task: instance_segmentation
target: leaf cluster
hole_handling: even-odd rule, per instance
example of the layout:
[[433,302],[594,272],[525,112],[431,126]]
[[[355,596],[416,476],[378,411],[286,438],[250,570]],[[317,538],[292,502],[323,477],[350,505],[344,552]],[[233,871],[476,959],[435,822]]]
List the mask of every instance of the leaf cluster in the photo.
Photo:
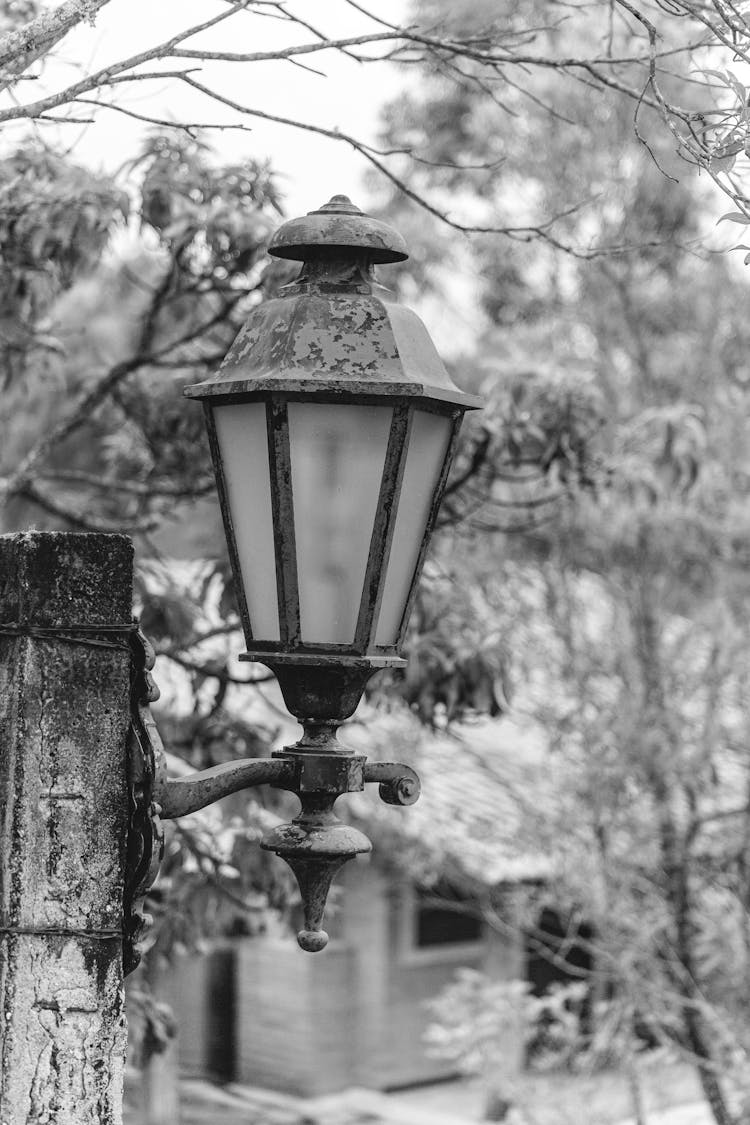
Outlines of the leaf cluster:
[[129,196],[109,180],[55,154],[40,145],[31,144],[0,161],[0,253],[4,265],[0,287],[0,335],[5,387],[22,371],[26,351],[47,343],[43,319],[49,314],[57,298],[97,265],[114,229],[128,218]]

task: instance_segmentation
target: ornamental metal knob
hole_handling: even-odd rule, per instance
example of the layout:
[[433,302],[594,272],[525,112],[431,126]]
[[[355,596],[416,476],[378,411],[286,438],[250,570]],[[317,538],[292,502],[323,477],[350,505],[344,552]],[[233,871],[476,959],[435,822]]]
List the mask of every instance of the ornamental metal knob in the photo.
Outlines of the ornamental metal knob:
[[304,261],[321,248],[346,249],[364,252],[373,264],[382,264],[403,261],[409,257],[405,241],[395,229],[363,212],[345,195],[334,195],[330,201],[319,209],[284,223],[273,236],[269,246],[269,254],[280,258]]
[[322,928],[322,919],[332,880],[343,864],[357,855],[370,852],[372,845],[368,838],[357,829],[340,821],[333,811],[333,805],[339,794],[301,794],[302,810],[291,824],[278,826],[263,838],[260,847],[273,852],[285,860],[295,875],[301,895],[304,915],[304,928],[298,932],[297,939],[301,948],[308,952],[318,952],[328,944],[328,934]]

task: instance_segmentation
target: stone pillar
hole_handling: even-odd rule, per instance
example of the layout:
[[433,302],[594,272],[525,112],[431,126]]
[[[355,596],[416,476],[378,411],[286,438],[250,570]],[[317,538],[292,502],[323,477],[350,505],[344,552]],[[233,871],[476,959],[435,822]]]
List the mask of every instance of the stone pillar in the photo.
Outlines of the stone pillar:
[[126,1034],[122,980],[122,905],[127,818],[126,745],[129,716],[129,655],[126,635],[94,634],[75,640],[76,626],[128,624],[131,616],[133,544],[120,534],[31,533],[0,536],[0,626],[19,625],[16,636],[0,631],[0,1125],[120,1125]]

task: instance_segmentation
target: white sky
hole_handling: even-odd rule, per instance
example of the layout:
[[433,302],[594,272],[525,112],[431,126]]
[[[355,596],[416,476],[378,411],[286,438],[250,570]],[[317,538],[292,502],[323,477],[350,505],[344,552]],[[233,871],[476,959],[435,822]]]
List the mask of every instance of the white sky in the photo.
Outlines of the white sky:
[[[232,99],[255,109],[347,132],[366,142],[376,142],[381,108],[408,85],[405,71],[388,64],[359,64],[334,50],[303,56],[298,60],[325,72],[318,75],[287,61],[261,63],[201,63],[196,78]],[[364,180],[370,166],[346,144],[291,127],[245,118],[253,132],[224,131],[209,134],[219,160],[236,163],[248,158],[268,159],[277,176],[288,217],[318,208],[334,194],[345,193],[366,210],[373,197]],[[128,57],[224,10],[222,0],[110,0],[91,26],[81,27],[62,42],[40,79],[19,85],[18,96],[25,101],[65,87],[84,73]],[[113,172],[136,154],[146,126],[117,112],[100,111],[93,125],[37,126],[50,141],[70,148],[73,156],[92,168]],[[212,102],[173,78],[114,87],[113,98],[135,111],[167,119],[230,123],[242,120],[235,111]],[[477,330],[477,279],[473,269],[452,280],[450,301],[440,300],[438,308],[422,301],[420,311],[445,358],[462,353]],[[289,44],[314,42],[312,33],[276,20],[241,13],[183,45],[235,51],[270,51]],[[349,37],[382,29],[341,0],[288,0],[288,6],[331,37]],[[378,17],[396,24],[404,19],[409,0],[369,0]],[[725,223],[710,239],[715,247],[737,241]],[[14,146],[28,122],[3,129],[3,144]],[[149,64],[149,70],[192,65],[193,60]],[[706,214],[709,229],[722,211],[715,207]],[[369,54],[385,49],[372,46]]]
[[[395,66],[361,65],[332,50],[302,57],[300,61],[326,72],[324,77],[287,62],[257,63],[206,63],[195,77],[237,101],[260,110],[345,131],[365,141],[375,141],[380,107],[399,90],[405,79]],[[366,203],[362,180],[367,165],[348,145],[284,126],[247,119],[253,133],[226,131],[212,134],[219,158],[231,161],[267,157],[278,172],[289,215],[314,209],[340,191]],[[223,10],[224,5],[208,0],[112,0],[98,15],[94,26],[78,29],[63,41],[41,79],[18,89],[24,101],[58,89],[77,79],[80,67],[90,70],[127,57]],[[115,112],[101,112],[95,125],[40,126],[50,138],[57,133],[81,161],[112,172],[137,151],[139,138],[146,126]],[[235,112],[207,100],[174,79],[116,87],[113,93],[119,102],[139,112],[172,119],[224,122],[240,120]],[[240,14],[182,45],[193,48],[199,45],[234,51],[267,51],[293,43],[314,42],[313,34],[272,19]],[[299,0],[288,5],[329,36],[345,37],[383,30],[340,0]],[[372,0],[379,17],[398,23],[406,8],[406,0]],[[149,70],[193,65],[187,59],[149,66]]]
[[[380,110],[406,87],[410,75],[392,64],[360,64],[334,50],[301,57],[300,61],[325,73],[313,73],[285,60],[262,63],[201,62],[196,78],[229,98],[258,110],[339,130],[368,143],[377,143]],[[374,196],[364,181],[370,165],[346,143],[287,126],[245,118],[253,132],[218,131],[207,134],[219,161],[238,162],[250,158],[271,161],[288,218],[316,209],[336,193],[347,194],[366,211]],[[60,44],[39,79],[17,86],[18,97],[27,102],[66,87],[86,73],[132,56],[225,9],[218,0],[110,0],[91,26],[80,27]],[[73,111],[78,117],[96,113],[95,124],[39,125],[43,136],[92,169],[113,173],[137,154],[141,138],[150,126],[116,112],[82,107]],[[174,78],[116,86],[110,99],[135,111],[168,120],[233,123],[243,119],[233,110],[212,102]],[[271,51],[287,45],[315,42],[314,34],[280,21],[240,14],[181,45],[233,51]],[[477,330],[477,277],[454,279],[450,301],[416,302],[440,351],[447,359],[468,348]],[[384,30],[341,0],[287,0],[287,6],[332,39],[350,37]],[[403,24],[409,0],[370,0],[370,6],[382,20]],[[14,146],[29,127],[27,121],[3,127],[3,145]],[[148,64],[149,71],[194,65],[192,59]],[[361,52],[375,54],[387,49],[376,44]]]

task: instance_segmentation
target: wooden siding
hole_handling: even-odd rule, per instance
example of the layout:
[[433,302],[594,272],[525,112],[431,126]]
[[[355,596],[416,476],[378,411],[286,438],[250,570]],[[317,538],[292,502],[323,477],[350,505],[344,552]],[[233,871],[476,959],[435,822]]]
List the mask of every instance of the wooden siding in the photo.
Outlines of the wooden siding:
[[191,955],[178,958],[173,965],[155,985],[158,990],[156,1000],[165,1000],[171,1007],[175,1015],[177,1024],[179,1066],[181,1071],[192,1076],[206,1074],[206,981],[208,957]]
[[[323,953],[304,954],[292,940],[240,939],[206,958],[183,961],[170,993],[180,1018],[180,1066],[185,1072],[232,1077],[222,1062],[233,1063],[236,1081],[302,1096],[322,1096],[354,1085],[383,1090],[451,1076],[456,1071],[448,1062],[428,1057],[422,1040],[429,1018],[424,1002],[436,996],[462,965],[485,970],[496,980],[524,976],[522,937],[504,938],[492,931],[477,945],[416,950],[408,939],[413,895],[408,883],[396,884],[365,856],[346,870],[338,915],[330,920],[331,943]],[[521,1035],[509,1026],[506,1058],[509,1072],[522,1065]]]
[[406,882],[391,887],[386,974],[386,1005],[389,1015],[390,1035],[383,1039],[379,1056],[378,1088],[391,1088],[446,1078],[456,1073],[456,1067],[448,1061],[428,1056],[423,1037],[430,1019],[425,1002],[435,997],[453,978],[457,969],[462,966],[483,969],[487,961],[490,942],[486,937],[483,941],[456,949],[449,946],[424,950],[415,949],[412,942],[414,898],[412,889]]
[[221,1080],[233,1080],[236,1069],[235,1015],[236,997],[235,976],[236,964],[234,944],[226,941],[205,955],[193,954],[179,957],[159,981],[157,999],[166,1001],[172,1008],[177,1021],[178,1063],[181,1073],[194,1077],[208,1077]]
[[353,952],[336,942],[319,954],[306,954],[291,942],[256,939],[238,943],[236,948],[237,1012],[237,1081],[304,1096],[318,1096],[351,1086],[356,1038],[356,993],[353,987]]

